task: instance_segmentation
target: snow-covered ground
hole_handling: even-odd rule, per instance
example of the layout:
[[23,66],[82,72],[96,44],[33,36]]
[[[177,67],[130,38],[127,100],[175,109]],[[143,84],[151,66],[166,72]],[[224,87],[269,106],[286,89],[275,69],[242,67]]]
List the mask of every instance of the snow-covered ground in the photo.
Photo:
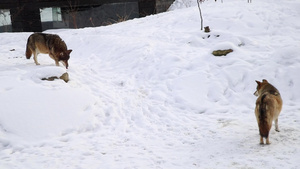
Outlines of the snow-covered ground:
[[[207,34],[200,31],[200,19],[198,9],[195,2],[177,0],[169,12],[104,27],[69,30],[50,30],[45,32],[59,34],[73,52],[69,61],[69,84],[61,80],[49,81],[41,81],[42,77],[62,74],[67,70],[62,66],[56,67],[54,61],[44,54],[39,57],[40,67],[34,64],[33,59],[27,60],[24,55],[27,38],[32,33],[0,33],[0,169],[97,169],[154,168],[158,169],[225,168],[298,168],[300,164],[300,50],[300,2],[296,0],[254,0],[250,4],[245,0],[233,0],[221,2],[207,1],[201,5],[205,26],[210,26],[212,32]],[[256,98],[253,94],[256,88],[255,80],[261,80],[265,78],[280,90],[284,102],[283,109],[279,119],[279,133],[272,128],[270,135],[271,145],[260,145],[257,125],[254,112]],[[232,48],[234,52],[222,57],[216,57],[211,54],[212,50]]]

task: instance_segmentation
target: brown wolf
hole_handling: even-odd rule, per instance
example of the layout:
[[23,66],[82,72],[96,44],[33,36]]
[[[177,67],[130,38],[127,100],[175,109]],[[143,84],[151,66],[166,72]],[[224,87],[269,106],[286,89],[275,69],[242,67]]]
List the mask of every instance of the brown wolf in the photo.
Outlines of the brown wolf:
[[262,82],[256,81],[257,83],[257,89],[254,95],[259,97],[257,98],[256,104],[255,113],[259,129],[260,137],[260,144],[264,144],[263,138],[266,138],[266,144],[270,144],[269,139],[269,132],[272,126],[272,123],[275,119],[275,129],[278,133],[279,132],[278,123],[278,117],[281,111],[282,107],[282,100],[279,92],[274,86],[267,82],[264,78]]
[[64,41],[57,35],[53,34],[37,33],[33,33],[35,34],[30,35],[27,41],[26,50],[26,58],[29,59],[33,53],[34,57],[34,61],[36,65],[40,65],[39,64],[37,60],[37,55],[40,53],[49,54],[50,57],[55,60],[56,67],[57,66],[59,66],[59,61],[62,61],[66,68],[68,68],[68,61],[70,57],[70,52],[71,54],[72,50],[68,50],[66,45]]

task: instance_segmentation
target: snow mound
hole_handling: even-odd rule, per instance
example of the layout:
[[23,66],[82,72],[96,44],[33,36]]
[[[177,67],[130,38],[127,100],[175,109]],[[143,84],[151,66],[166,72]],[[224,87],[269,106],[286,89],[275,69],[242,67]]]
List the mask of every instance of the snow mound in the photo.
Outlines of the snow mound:
[[[105,27],[70,30],[62,29],[45,31],[58,34],[73,51],[69,61],[70,67],[66,71],[61,64],[58,68],[48,55],[39,56],[40,65],[36,66],[32,60],[27,60],[24,56],[26,41],[30,33],[0,33],[0,168],[10,169],[27,168],[33,169],[48,168],[87,168],[91,169],[140,168],[258,168],[295,168],[299,167],[300,109],[300,79],[298,74],[300,66],[300,26],[298,21],[300,17],[298,0],[280,0],[275,3],[270,0],[254,1],[250,3],[238,0],[226,1],[205,1],[202,5],[205,26],[210,26],[211,32],[207,34],[201,31],[199,15],[196,1],[177,0],[174,4],[178,9]],[[254,111],[256,98],[253,94],[256,88],[255,80],[266,79],[280,91],[284,104],[279,119],[280,132],[276,132],[272,127],[270,134],[271,145],[259,145],[259,134]],[[43,81],[44,76],[57,76],[67,71],[70,76],[70,80],[67,84],[61,80]],[[233,52],[224,57],[213,57],[212,50],[232,48]]]

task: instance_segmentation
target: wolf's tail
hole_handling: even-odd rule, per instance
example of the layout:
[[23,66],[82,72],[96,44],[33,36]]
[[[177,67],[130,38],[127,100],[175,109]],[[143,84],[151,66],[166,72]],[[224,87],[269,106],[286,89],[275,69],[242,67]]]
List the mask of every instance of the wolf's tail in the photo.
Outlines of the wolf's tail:
[[259,127],[260,135],[263,137],[267,138],[269,135],[269,133],[272,123],[270,125],[269,122],[267,115],[267,103],[265,99],[265,98],[267,95],[268,94],[264,94],[261,99],[261,101],[259,107]]
[[29,47],[30,42],[29,44],[30,38],[28,38],[27,45],[26,46],[26,50],[25,54],[27,59],[30,59],[32,54],[32,52]]

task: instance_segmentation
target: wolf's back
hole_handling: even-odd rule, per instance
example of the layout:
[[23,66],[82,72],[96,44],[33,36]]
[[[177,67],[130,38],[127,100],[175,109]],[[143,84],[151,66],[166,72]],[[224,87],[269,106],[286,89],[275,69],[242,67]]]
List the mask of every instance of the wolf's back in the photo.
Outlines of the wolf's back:
[[[30,59],[31,55],[37,51],[35,50],[39,48],[38,46],[46,46],[44,47],[47,48],[46,45],[47,35],[43,33],[35,33],[29,36],[27,41],[26,50],[25,54],[27,59]],[[38,45],[37,47],[36,45],[38,44]]]

